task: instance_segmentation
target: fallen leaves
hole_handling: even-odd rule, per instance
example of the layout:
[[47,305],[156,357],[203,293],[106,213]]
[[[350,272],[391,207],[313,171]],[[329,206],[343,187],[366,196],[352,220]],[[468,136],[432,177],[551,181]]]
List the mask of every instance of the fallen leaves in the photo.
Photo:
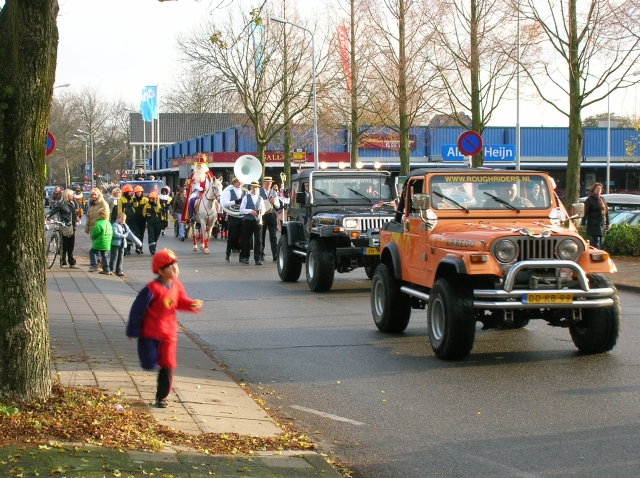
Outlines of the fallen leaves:
[[[276,438],[245,436],[231,433],[191,435],[159,424],[150,413],[147,405],[139,401],[131,400],[123,401],[122,393],[111,396],[101,389],[64,387],[56,383],[52,388],[52,394],[46,401],[22,402],[14,398],[12,406],[20,410],[8,416],[0,415],[0,446],[12,445],[37,444],[42,451],[62,447],[57,441],[90,443],[108,448],[117,448],[133,450],[160,450],[166,445],[181,445],[199,449],[206,454],[247,454],[255,451],[306,450],[316,449],[316,445],[307,436],[288,432]],[[66,470],[52,469],[51,474],[62,474]]]

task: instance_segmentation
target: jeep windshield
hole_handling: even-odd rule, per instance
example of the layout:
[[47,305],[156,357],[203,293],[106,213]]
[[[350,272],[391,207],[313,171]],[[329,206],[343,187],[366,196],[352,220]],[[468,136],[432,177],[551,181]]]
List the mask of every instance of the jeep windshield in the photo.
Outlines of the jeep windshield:
[[363,202],[368,204],[380,201],[389,201],[395,198],[392,196],[391,179],[387,176],[379,176],[373,175],[369,176],[347,177],[343,174],[334,176],[314,176],[313,181],[313,191],[320,194],[315,194],[314,199],[317,203],[328,202],[332,203],[345,200]]
[[545,177],[541,175],[500,174],[488,173],[453,174],[433,176],[430,181],[431,203],[435,210],[460,209],[456,204],[468,209],[497,210],[510,209],[519,211],[529,209],[545,209],[550,206],[551,198]]

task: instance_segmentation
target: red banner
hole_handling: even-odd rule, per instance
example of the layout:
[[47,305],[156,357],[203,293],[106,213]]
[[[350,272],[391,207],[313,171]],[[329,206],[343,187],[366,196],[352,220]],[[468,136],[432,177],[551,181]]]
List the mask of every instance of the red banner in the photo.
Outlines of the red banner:
[[[372,133],[374,134],[367,134],[360,136],[358,144],[358,148],[365,149],[399,150],[400,144],[399,135],[395,133],[378,134]],[[416,150],[416,135],[409,135],[409,150]]]
[[349,40],[347,31],[346,27],[342,26],[337,26],[337,34],[341,58],[343,69],[346,79],[347,90],[348,94],[351,94],[352,81],[352,77],[350,68],[349,53]]

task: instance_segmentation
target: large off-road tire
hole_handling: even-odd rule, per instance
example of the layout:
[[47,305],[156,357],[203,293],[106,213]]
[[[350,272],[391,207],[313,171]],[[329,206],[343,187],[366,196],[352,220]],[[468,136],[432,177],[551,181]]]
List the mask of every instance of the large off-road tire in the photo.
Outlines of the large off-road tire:
[[427,312],[429,339],[434,352],[440,359],[460,359],[466,357],[471,351],[475,337],[476,322],[472,299],[472,289],[463,283],[456,283],[455,290],[449,279],[441,278],[435,282],[430,294]]
[[294,251],[289,247],[286,234],[282,234],[278,242],[277,249],[277,268],[280,279],[285,282],[294,282],[298,280],[301,274],[302,268],[302,259],[292,252]]
[[57,233],[51,234],[51,236],[47,244],[46,249],[46,264],[47,270],[51,268],[55,262],[59,249],[59,237]]
[[365,266],[365,272],[367,276],[368,279],[372,279],[375,272],[376,266]]
[[392,269],[387,264],[379,264],[376,268],[372,278],[371,299],[371,307],[373,319],[376,326],[381,332],[390,333],[400,333],[405,330],[409,322],[411,314],[411,297],[401,292],[399,281],[394,277]]
[[612,298],[615,303],[611,306],[602,308],[582,309],[582,322],[571,324],[569,328],[571,337],[576,347],[581,351],[587,353],[600,353],[610,351],[615,346],[619,334],[621,318],[621,307],[617,291],[615,287],[608,277],[598,274],[588,274],[588,279],[590,288],[604,288],[609,287],[613,288],[615,292]]
[[329,249],[321,240],[312,240],[309,244],[307,251],[306,264],[306,270],[307,282],[311,290],[315,292],[324,292],[330,290],[334,282],[335,268],[333,253]]

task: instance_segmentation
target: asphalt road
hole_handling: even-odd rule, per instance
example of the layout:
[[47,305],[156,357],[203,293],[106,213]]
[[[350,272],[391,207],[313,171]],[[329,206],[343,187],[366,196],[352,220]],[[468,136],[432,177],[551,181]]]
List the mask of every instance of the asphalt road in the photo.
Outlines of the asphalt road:
[[[638,350],[640,295],[622,291],[623,327],[617,346],[611,353],[593,356],[578,354],[566,329],[555,329],[538,320],[517,331],[478,331],[471,357],[457,363],[436,359],[428,342],[425,311],[414,311],[406,333],[396,336],[379,333],[371,318],[368,281],[363,270],[337,276],[333,291],[319,295],[309,291],[303,273],[299,283],[281,283],[269,254],[264,266],[240,265],[235,254],[230,263],[224,261],[224,241],[212,240],[210,255],[193,252],[189,243],[177,241],[172,235],[163,237],[159,246],[171,248],[179,254],[180,277],[190,296],[206,300],[202,315],[180,315],[180,323],[241,381],[265,400],[265,405],[300,429],[314,436],[322,450],[343,460],[364,477],[604,477],[636,477],[640,475],[640,382]],[[151,278],[147,252],[143,256],[125,257],[125,272],[138,287]]]

